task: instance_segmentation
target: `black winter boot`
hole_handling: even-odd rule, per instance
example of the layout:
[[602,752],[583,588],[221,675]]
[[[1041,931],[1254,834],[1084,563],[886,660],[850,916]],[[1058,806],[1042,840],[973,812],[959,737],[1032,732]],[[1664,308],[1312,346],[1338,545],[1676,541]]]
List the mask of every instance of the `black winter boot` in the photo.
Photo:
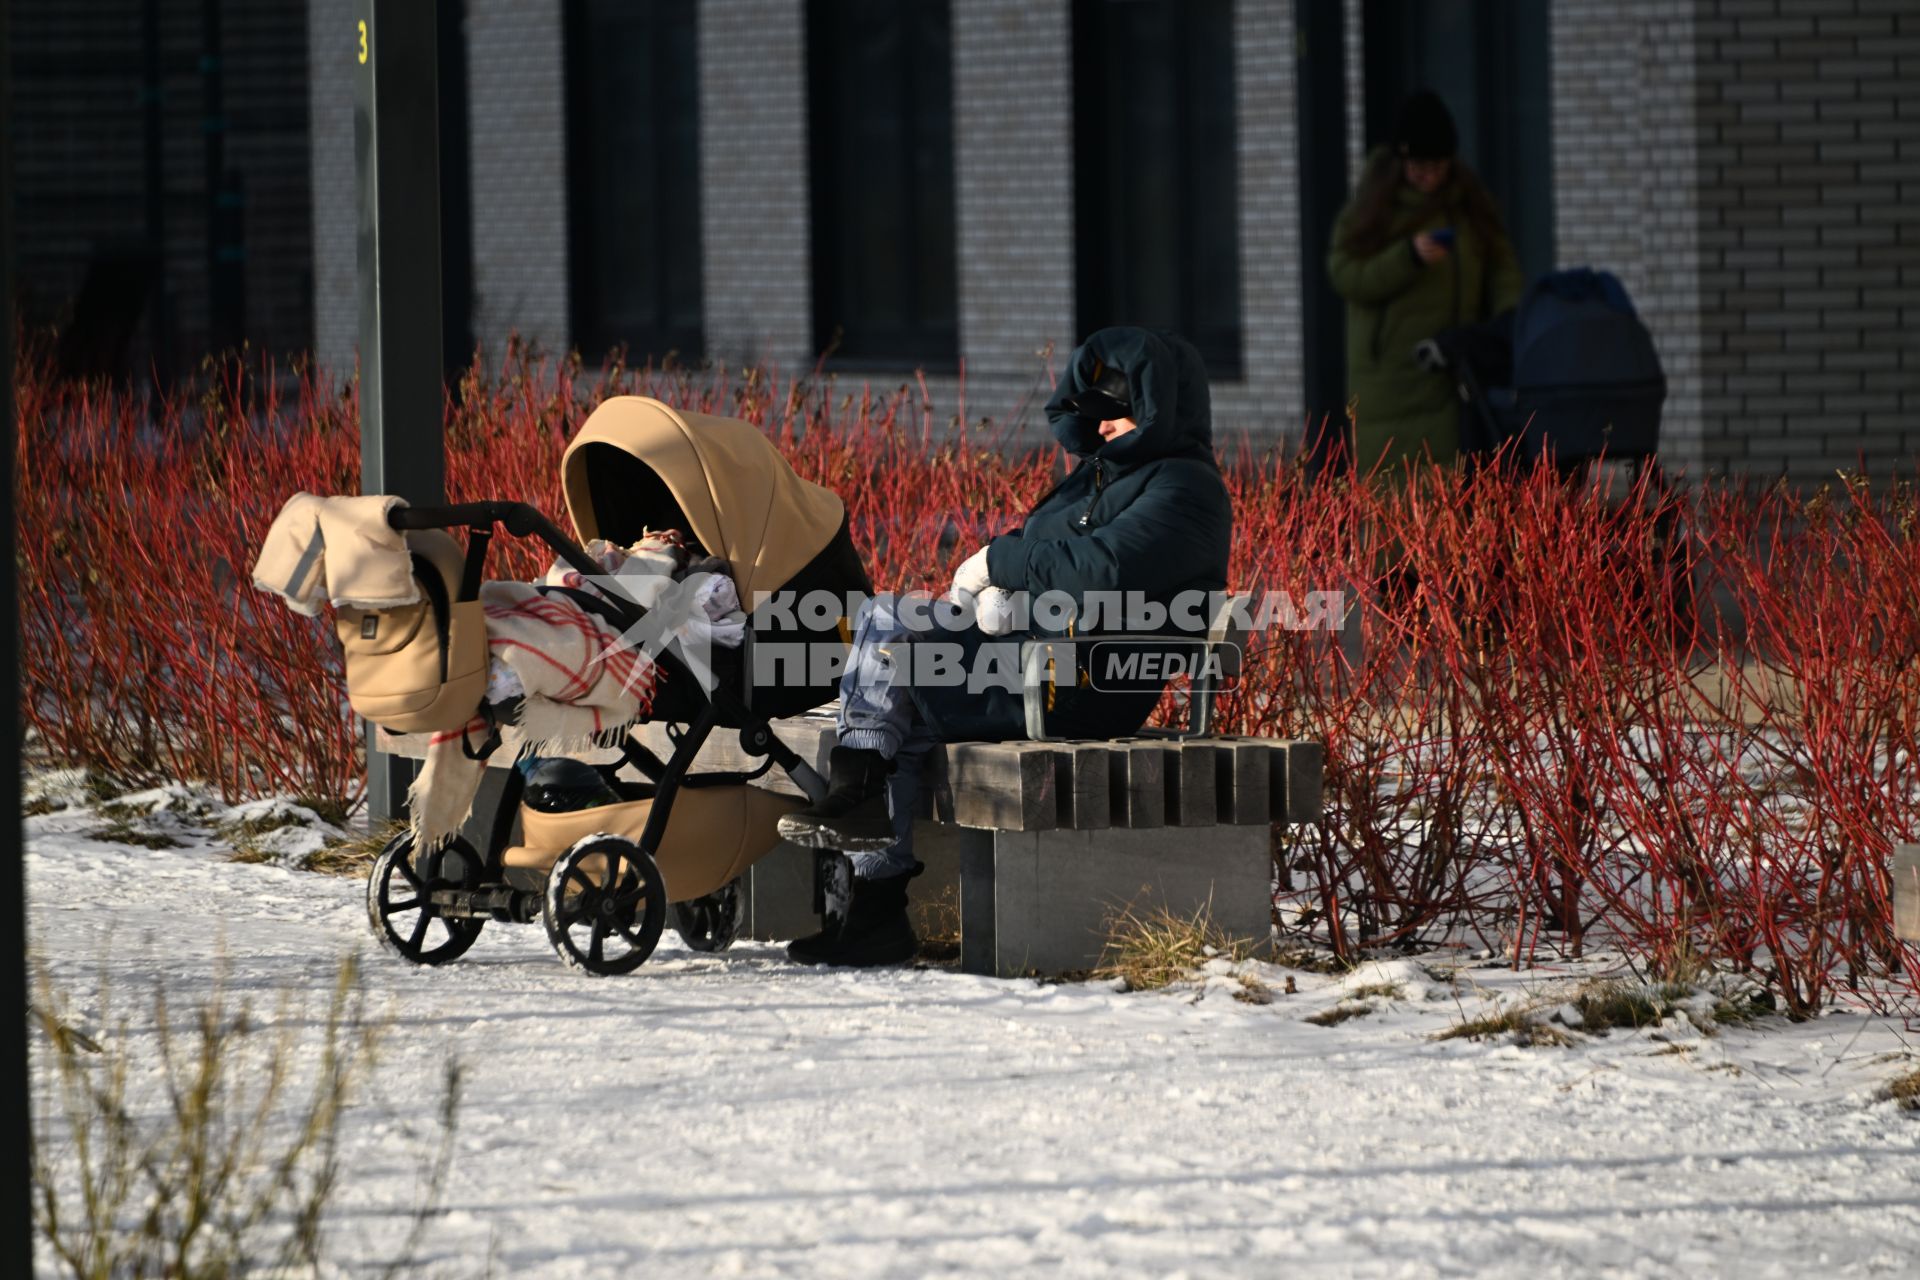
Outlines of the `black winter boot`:
[[849,907],[841,920],[830,911],[825,917],[822,931],[789,944],[788,956],[797,963],[863,967],[900,964],[912,958],[918,950],[918,940],[907,914],[908,882],[920,869],[917,864],[914,871],[880,879],[853,879]]
[[893,763],[875,750],[837,746],[831,751],[829,793],[820,803],[779,818],[778,833],[785,839],[806,848],[840,850],[846,852],[879,852],[893,845],[896,840],[888,808],[886,786]]

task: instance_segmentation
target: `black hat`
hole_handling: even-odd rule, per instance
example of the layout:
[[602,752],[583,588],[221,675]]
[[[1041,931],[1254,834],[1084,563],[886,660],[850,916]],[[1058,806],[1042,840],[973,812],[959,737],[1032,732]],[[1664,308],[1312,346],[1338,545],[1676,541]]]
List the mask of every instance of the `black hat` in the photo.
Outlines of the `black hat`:
[[1058,403],[1064,408],[1084,418],[1097,421],[1109,421],[1130,417],[1132,413],[1132,391],[1126,372],[1122,369],[1110,367],[1096,358],[1087,386],[1062,398]]
[[1404,157],[1422,160],[1439,160],[1452,158],[1458,150],[1458,135],[1453,117],[1442,99],[1431,90],[1422,89],[1411,94],[1400,105],[1396,121],[1394,139],[1395,148]]

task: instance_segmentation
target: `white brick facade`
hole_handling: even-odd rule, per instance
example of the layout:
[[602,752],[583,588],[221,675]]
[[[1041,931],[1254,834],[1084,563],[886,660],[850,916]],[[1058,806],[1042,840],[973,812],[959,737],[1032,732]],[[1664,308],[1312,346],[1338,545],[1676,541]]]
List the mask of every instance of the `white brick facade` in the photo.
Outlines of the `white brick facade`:
[[1214,379],[1213,398],[1216,433],[1248,430],[1264,438],[1304,432],[1304,400],[1302,391],[1299,217],[1295,123],[1294,26],[1291,0],[1236,0],[1234,17],[1236,94],[1238,99],[1241,296],[1244,377],[1236,383]]
[[516,334],[552,352],[563,353],[570,344],[564,72],[564,45],[560,5],[549,0],[467,0],[467,17],[475,335],[491,359],[497,359],[509,334]]
[[716,361],[732,364],[768,362],[788,375],[811,368],[814,356],[812,340],[804,0],[702,0],[697,13],[700,95],[700,160],[703,231],[702,257],[707,355]]
[[1692,14],[1686,5],[1654,0],[1610,4],[1589,0],[1556,0],[1551,14],[1555,236],[1558,265],[1610,269],[1622,279],[1655,337],[1670,386],[1661,433],[1668,467],[1696,471],[1701,460],[1702,408],[1699,357],[1702,327],[1698,300],[1699,226],[1693,110]]
[[967,417],[1011,418],[1028,401],[1027,422],[1041,424],[1040,406],[1051,392],[1045,368],[1061,369],[1075,338],[1071,74],[1071,5],[1065,0],[961,0],[953,6],[957,247],[961,350],[967,373]]
[[[1920,0],[1551,0],[1553,191],[1558,261],[1616,270],[1654,331],[1671,382],[1666,428],[1669,462],[1692,472],[1732,469],[1818,480],[1862,453],[1876,472],[1920,455],[1920,185]],[[1070,0],[952,0],[959,319],[969,418],[1008,418],[1044,395],[1048,354],[1056,371],[1075,337]],[[700,0],[698,11],[702,256],[708,357],[729,364],[771,361],[792,375],[812,366],[804,0]],[[510,328],[562,349],[568,337],[562,35],[557,0],[469,0],[476,331],[493,348]],[[1301,415],[1293,5],[1313,0],[1237,0],[1234,17],[1245,380],[1215,385],[1216,420],[1226,430],[1297,434]],[[345,0],[311,0],[316,347],[323,363],[339,368],[353,344],[351,63],[326,53],[350,9]],[[1361,49],[1359,0],[1334,0],[1347,15],[1350,146],[1361,154]],[[954,379],[929,379],[939,408],[957,413]]]

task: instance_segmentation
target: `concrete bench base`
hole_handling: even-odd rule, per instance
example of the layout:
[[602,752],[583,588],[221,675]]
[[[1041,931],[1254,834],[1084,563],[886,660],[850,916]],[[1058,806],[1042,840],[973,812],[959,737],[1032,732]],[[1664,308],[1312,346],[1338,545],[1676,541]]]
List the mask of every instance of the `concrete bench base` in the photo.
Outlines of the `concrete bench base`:
[[[1163,907],[1184,918],[1205,907],[1226,935],[1263,945],[1270,937],[1271,866],[1268,828],[1264,826],[1220,827],[1203,830],[1131,830],[1015,832],[959,828],[924,821],[915,825],[915,851],[928,870],[913,882],[912,897],[923,905],[957,897],[960,912],[961,966],[966,972],[1007,977],[1085,971],[1101,963],[1112,919],[1129,909],[1144,917]],[[784,843],[749,870],[747,934],[759,939],[792,939],[819,927],[810,909],[814,854]]]

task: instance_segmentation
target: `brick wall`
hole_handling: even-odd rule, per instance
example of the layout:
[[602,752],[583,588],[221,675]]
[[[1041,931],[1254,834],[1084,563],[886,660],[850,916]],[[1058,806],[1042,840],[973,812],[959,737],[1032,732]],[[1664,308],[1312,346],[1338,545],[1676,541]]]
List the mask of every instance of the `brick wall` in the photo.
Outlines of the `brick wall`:
[[1700,285],[1708,466],[1816,483],[1863,457],[1870,474],[1912,467],[1920,442],[1920,214],[1920,7],[1914,0],[1703,0],[1696,23],[1702,240]]
[[1655,333],[1672,384],[1665,430],[1673,460],[1701,472],[1785,475],[1796,483],[1819,482],[1864,457],[1868,472],[1885,474],[1920,455],[1920,350],[1911,326],[1920,319],[1920,83],[1920,8],[1910,0],[1691,0],[1684,4],[1555,0],[1553,18],[1556,226],[1561,261],[1611,266],[1627,281]]
[[[15,228],[20,300],[29,325],[65,324],[91,259],[99,249],[141,246],[147,239],[143,0],[20,0],[11,7]],[[221,38],[225,166],[244,182],[245,333],[257,349],[282,354],[306,349],[311,340],[309,198],[305,158],[307,37],[297,0],[261,0],[259,4],[224,6]],[[206,187],[200,6],[161,5],[159,27],[164,296],[149,308],[128,352],[130,367],[145,370],[161,354],[153,348],[152,316],[162,310],[175,370],[190,373],[209,345],[208,193]]]
[[511,333],[557,353],[570,345],[563,30],[559,0],[467,0],[468,75],[471,134],[471,198],[474,274],[473,325],[476,339],[495,358]]

